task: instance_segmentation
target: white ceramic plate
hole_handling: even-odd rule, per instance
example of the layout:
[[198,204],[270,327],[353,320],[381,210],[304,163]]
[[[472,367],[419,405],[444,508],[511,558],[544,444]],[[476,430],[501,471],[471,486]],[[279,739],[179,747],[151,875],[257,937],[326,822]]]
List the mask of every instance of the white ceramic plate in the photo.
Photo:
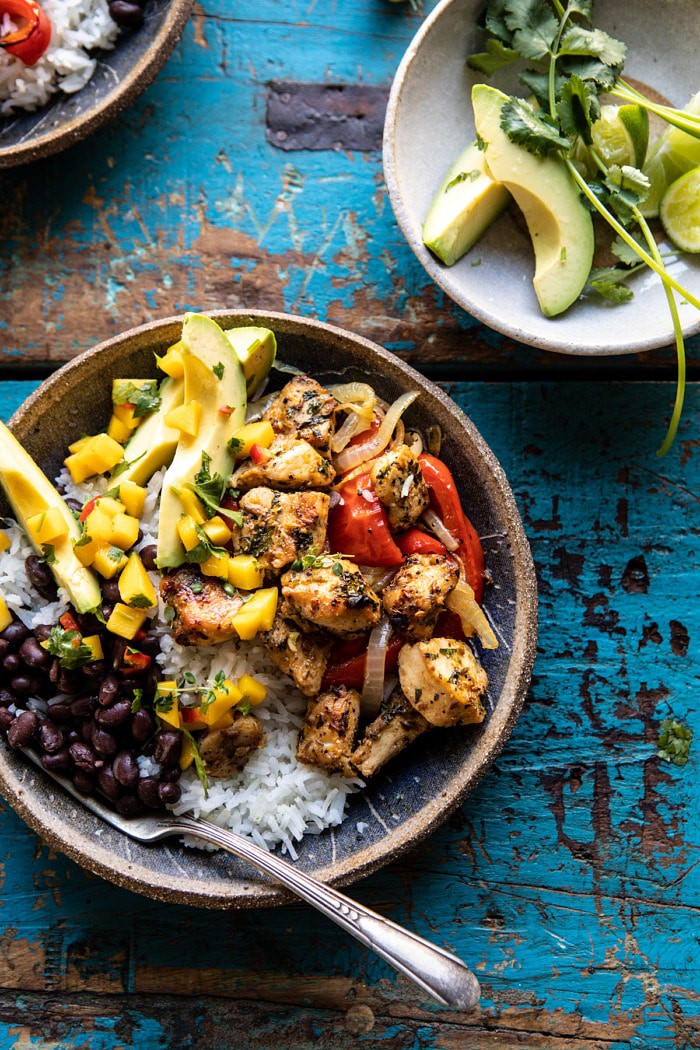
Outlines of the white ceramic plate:
[[[484,0],[443,0],[426,20],[404,56],[393,83],[386,118],[384,146],[384,173],[394,212],[407,241],[431,278],[461,307],[492,328],[524,343],[568,354],[605,355],[647,350],[673,342],[673,329],[660,280],[647,269],[631,279],[635,297],[629,303],[614,306],[592,298],[579,299],[564,315],[550,320],[541,314],[533,289],[534,255],[524,224],[514,222],[512,206],[453,268],[444,267],[422,244],[421,227],[434,194],[449,166],[475,135],[471,101],[471,86],[485,78],[466,66],[467,55],[482,48],[483,35],[475,25]],[[624,76],[652,87],[675,105],[683,106],[700,86],[697,63],[699,0],[606,0],[595,7],[595,24],[623,40],[629,49]],[[700,256],[683,255],[669,266],[674,277],[694,294],[700,296]],[[686,336],[700,330],[700,312],[684,302],[678,307]],[[487,81],[502,90],[523,94],[515,73],[506,70]]]

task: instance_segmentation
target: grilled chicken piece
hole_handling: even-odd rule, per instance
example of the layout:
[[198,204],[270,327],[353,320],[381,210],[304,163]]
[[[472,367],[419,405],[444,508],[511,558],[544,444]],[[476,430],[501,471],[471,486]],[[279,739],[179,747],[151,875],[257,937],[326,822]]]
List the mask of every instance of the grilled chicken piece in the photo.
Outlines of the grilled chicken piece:
[[349,761],[359,721],[360,707],[360,695],[356,690],[340,685],[308,701],[304,724],[297,749],[296,756],[299,761],[307,765],[316,766],[333,773],[339,773],[347,777],[355,777],[355,772]]
[[334,397],[315,380],[307,376],[299,376],[290,381],[285,386],[264,414],[263,418],[269,421],[276,433],[299,438],[306,441],[328,458],[332,455],[330,445],[334,430],[334,414],[338,404]]
[[419,462],[407,445],[400,445],[395,449],[388,451],[375,462],[371,469],[371,479],[378,498],[386,507],[390,525],[395,530],[407,529],[418,519],[429,504],[429,494]]
[[360,775],[366,778],[373,776],[377,771],[420,735],[432,727],[422,715],[409,704],[401,692],[397,690],[375,719],[367,727],[362,741],[350,757],[350,761]]
[[244,460],[232,476],[231,482],[233,487],[246,491],[258,486],[268,486],[274,489],[289,490],[326,488],[330,486],[335,476],[335,471],[330,461],[323,456],[307,442],[293,437],[277,436],[266,451],[270,454],[269,458],[256,464],[252,459]]
[[232,625],[231,620],[242,604],[242,598],[238,595],[230,596],[225,593],[221,581],[201,574],[197,566],[185,565],[163,577],[160,583],[160,592],[164,602],[174,609],[175,615],[171,625],[171,630],[175,641],[182,645],[192,645],[199,646],[219,643],[238,637],[238,633]]
[[259,635],[260,639],[270,654],[271,659],[280,670],[291,677],[299,690],[306,696],[315,696],[320,690],[332,643],[319,634],[300,631],[296,625],[287,620],[278,612],[270,630]]
[[347,636],[367,632],[379,621],[381,609],[380,601],[367,584],[359,569],[354,564],[335,555],[328,555],[316,559],[316,566],[297,571],[289,571],[281,578],[282,594],[288,603],[289,615],[304,628],[308,623],[337,635]]
[[314,492],[281,493],[266,487],[257,487],[249,491],[241,498],[239,506],[243,519],[241,528],[234,530],[234,545],[236,552],[253,555],[264,569],[278,572],[311,549],[324,550],[330,498],[326,493]]
[[446,600],[458,581],[459,572],[455,562],[437,554],[417,554],[408,557],[403,565],[382,591],[383,606],[395,630],[406,633],[409,638],[416,640],[430,637],[440,613],[444,608]]
[[208,775],[214,778],[223,778],[232,776],[241,770],[253,752],[262,747],[265,741],[265,733],[259,720],[254,716],[232,712],[234,719],[233,724],[225,729],[208,731],[198,739],[199,751]]
[[437,726],[478,723],[483,721],[485,714],[482,699],[488,684],[487,675],[464,641],[442,638],[433,638],[401,649],[398,660],[400,684],[406,699],[431,724]]

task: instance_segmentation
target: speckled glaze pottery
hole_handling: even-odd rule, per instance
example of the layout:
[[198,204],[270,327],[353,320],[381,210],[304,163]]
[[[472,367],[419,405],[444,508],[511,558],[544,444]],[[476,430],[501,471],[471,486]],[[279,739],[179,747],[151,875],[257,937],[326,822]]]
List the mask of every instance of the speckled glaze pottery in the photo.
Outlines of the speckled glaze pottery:
[[[318,836],[307,835],[299,847],[299,866],[336,885],[346,884],[383,866],[433,831],[476,786],[506,742],[518,717],[529,683],[535,651],[537,614],[536,582],[530,551],[510,488],[498,462],[473,425],[445,393],[388,352],[369,341],[321,322],[286,315],[235,311],[211,314],[224,326],[251,324],[268,326],[277,333],[279,358],[308,372],[323,382],[362,380],[372,383],[383,398],[390,401],[406,390],[420,389],[420,396],[405,416],[408,426],[440,425],[443,435],[442,455],[458,482],[465,507],[483,540],[487,564],[495,584],[488,590],[485,607],[501,642],[498,650],[481,654],[490,680],[488,718],[482,726],[433,732],[377,776],[365,790],[350,799],[345,823]],[[22,818],[55,849],[65,853],[83,867],[119,885],[154,898],[210,908],[255,907],[285,902],[290,897],[230,855],[199,852],[176,844],[145,846],[131,841],[80,806],[2,740],[0,748],[0,791]],[[50,477],[59,472],[67,444],[83,432],[95,432],[109,417],[111,380],[117,376],[154,375],[154,351],[160,353],[179,338],[182,318],[172,318],[139,327],[89,350],[46,381],[13,416],[10,427]],[[288,377],[273,373],[276,387]]]
[[[471,94],[472,85],[485,81],[508,93],[524,94],[515,70],[503,69],[489,80],[466,66],[467,55],[483,49],[483,35],[476,25],[485,0],[443,0],[423,23],[402,60],[393,83],[386,115],[383,153],[386,184],[396,219],[407,241],[429,276],[459,306],[489,327],[524,343],[562,353],[581,355],[611,355],[649,350],[673,342],[673,328],[661,281],[646,267],[629,281],[635,297],[625,304],[613,305],[593,296],[580,299],[560,317],[547,318],[541,313],[532,284],[535,258],[525,222],[513,204],[455,266],[445,267],[422,243],[422,226],[435,193],[450,165],[475,136]],[[698,1],[688,0],[608,0],[595,5],[595,24],[625,42],[628,50],[624,75],[645,92],[683,107],[697,89]],[[674,278],[695,295],[700,297],[700,255],[681,254],[671,266]],[[683,301],[678,308],[685,335],[700,331],[700,312]],[[661,251],[673,250],[662,240]]]
[[164,65],[180,37],[195,0],[148,0],[145,9],[145,22],[138,30],[122,32],[114,49],[98,53],[96,70],[84,88],[72,95],[57,92],[45,106],[33,113],[20,113],[0,119],[0,168],[15,166],[54,154],[80,141],[117,115],[144,91]]

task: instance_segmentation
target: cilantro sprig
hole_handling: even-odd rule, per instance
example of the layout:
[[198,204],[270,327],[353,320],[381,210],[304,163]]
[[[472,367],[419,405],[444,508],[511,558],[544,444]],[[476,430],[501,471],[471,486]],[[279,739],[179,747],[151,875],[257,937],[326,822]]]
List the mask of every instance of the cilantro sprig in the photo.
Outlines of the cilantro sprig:
[[[621,78],[627,53],[624,43],[592,25],[594,0],[487,0],[483,24],[487,34],[485,51],[470,56],[467,64],[487,77],[518,60],[528,64],[520,73],[521,84],[536,97],[536,104],[513,96],[502,108],[501,128],[513,142],[540,157],[559,155],[591,209],[599,214],[616,233],[620,266],[592,271],[586,288],[613,302],[627,301],[634,295],[624,282],[639,266],[647,266],[661,278],[673,324],[678,365],[676,398],[667,432],[657,455],[664,456],[673,444],[681,417],[685,386],[685,346],[674,292],[700,310],[700,302],[669,273],[649,227],[640,210],[649,190],[649,181],[642,171],[633,166],[607,166],[592,146],[591,128],[601,113],[599,95],[604,92],[648,110],[688,134],[700,138],[700,117],[652,102]],[[572,159],[583,155],[596,175],[587,180]],[[620,244],[628,251],[623,257],[620,253]]]
[[196,494],[203,506],[207,517],[211,518],[218,514],[223,514],[234,520],[238,524],[242,524],[242,514],[222,507],[221,502],[227,490],[227,479],[218,472],[211,474],[211,456],[203,450],[200,469],[195,476],[193,482],[187,483],[187,487]]
[[49,637],[43,645],[47,652],[58,658],[62,667],[67,670],[75,670],[89,663],[94,661],[94,654],[90,647],[84,644],[80,632],[76,630],[67,630],[59,625],[52,627]]
[[150,380],[140,385],[127,381],[118,382],[113,393],[113,404],[118,405],[129,403],[134,405],[134,418],[140,418],[160,408],[161,404],[161,398],[157,380]]

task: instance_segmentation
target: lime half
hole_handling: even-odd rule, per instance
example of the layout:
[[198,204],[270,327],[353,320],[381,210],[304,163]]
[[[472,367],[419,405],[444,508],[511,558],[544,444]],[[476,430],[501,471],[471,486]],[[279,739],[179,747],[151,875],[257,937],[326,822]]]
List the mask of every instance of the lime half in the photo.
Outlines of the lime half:
[[595,150],[607,166],[614,165],[626,165],[641,168],[646,156],[649,134],[649,124],[647,111],[641,106],[632,104],[623,106],[605,105],[601,107],[601,116],[591,127],[592,144]]
[[[650,149],[643,170],[650,180],[650,189],[646,199],[640,206],[640,211],[648,218],[658,216],[661,201],[667,189],[683,174],[700,165],[700,140],[669,124]],[[685,112],[695,115],[700,115],[700,92],[698,92],[684,108]]]
[[659,213],[664,230],[675,246],[683,251],[691,253],[700,253],[700,167],[696,167],[674,181],[662,198]]

